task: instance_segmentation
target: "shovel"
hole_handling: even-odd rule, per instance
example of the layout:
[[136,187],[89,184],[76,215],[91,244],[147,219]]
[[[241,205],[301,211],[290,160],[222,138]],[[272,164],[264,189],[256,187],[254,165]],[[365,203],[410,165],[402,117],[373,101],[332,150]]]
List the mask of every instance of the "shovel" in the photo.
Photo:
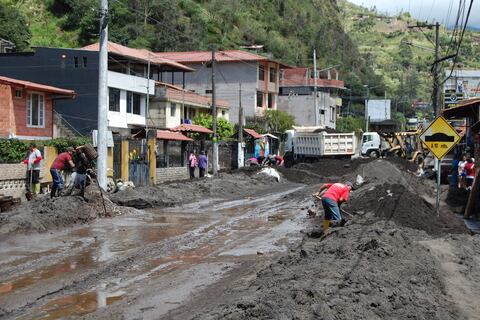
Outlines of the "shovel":
[[29,172],[29,178],[27,192],[26,190],[25,196],[28,202],[29,201],[32,199],[33,195],[31,191],[32,189],[33,169],[30,169]]

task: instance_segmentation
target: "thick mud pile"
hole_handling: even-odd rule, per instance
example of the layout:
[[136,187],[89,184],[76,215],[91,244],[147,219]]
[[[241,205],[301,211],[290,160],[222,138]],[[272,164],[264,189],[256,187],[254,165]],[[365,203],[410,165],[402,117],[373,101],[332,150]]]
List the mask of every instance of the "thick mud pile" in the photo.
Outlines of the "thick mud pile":
[[224,299],[222,303],[205,308],[202,312],[192,315],[191,319],[332,319],[405,319],[413,317],[417,319],[462,319],[453,304],[447,298],[439,264],[426,247],[415,241],[416,234],[406,229],[379,221],[368,225],[351,224],[343,228],[336,229],[323,239],[306,238],[300,248],[293,250],[287,255],[268,265],[258,272],[250,283],[232,283],[226,293],[228,300]]
[[227,199],[252,196],[259,192],[264,191],[284,182],[284,178],[277,182],[275,178],[259,173],[261,167],[250,167],[233,171],[220,173],[215,177],[197,179],[166,183],[153,187],[140,187],[133,190],[128,190],[111,195],[110,199],[114,202],[120,205],[138,208],[159,207],[167,207],[176,205],[185,204],[207,198],[223,198]]
[[105,194],[103,201],[98,188],[94,186],[87,187],[85,196],[88,200],[88,202],[78,196],[67,196],[50,199],[49,195],[40,196],[29,202],[25,202],[12,211],[0,214],[0,235],[13,232],[36,231],[44,231],[50,229],[84,223],[88,222],[102,216],[112,216],[122,213],[124,210],[110,201]]

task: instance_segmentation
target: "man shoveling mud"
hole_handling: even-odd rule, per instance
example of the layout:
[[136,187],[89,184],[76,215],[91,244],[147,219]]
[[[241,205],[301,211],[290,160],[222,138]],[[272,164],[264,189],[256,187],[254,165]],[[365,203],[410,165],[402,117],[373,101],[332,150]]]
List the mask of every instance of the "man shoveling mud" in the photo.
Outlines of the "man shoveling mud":
[[314,196],[321,199],[325,214],[323,224],[323,231],[326,232],[329,227],[331,222],[339,225],[343,224],[345,220],[342,217],[340,213],[340,205],[345,202],[348,201],[350,192],[352,190],[353,184],[350,182],[345,182],[344,184],[338,183],[331,184],[331,183],[322,185],[319,190]]

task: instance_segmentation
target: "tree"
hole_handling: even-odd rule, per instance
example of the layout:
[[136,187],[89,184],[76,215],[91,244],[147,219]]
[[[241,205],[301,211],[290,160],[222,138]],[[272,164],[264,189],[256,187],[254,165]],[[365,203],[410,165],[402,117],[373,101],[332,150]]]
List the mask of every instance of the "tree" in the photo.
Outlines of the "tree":
[[29,47],[29,42],[31,38],[31,33],[29,29],[28,25],[24,17],[16,7],[0,2],[0,38],[2,38],[12,42],[16,45],[16,51],[23,51]]
[[[226,119],[222,118],[217,118],[217,136],[218,134],[220,140],[224,140],[224,139],[232,137],[234,133],[234,129],[233,125],[229,123]],[[193,121],[194,124],[200,125],[209,129],[212,129],[212,116],[209,114],[200,114],[194,118]]]
[[267,110],[265,118],[266,118],[267,126],[270,131],[276,133],[283,133],[287,130],[291,129],[295,125],[295,121],[293,116],[286,112],[277,110]]

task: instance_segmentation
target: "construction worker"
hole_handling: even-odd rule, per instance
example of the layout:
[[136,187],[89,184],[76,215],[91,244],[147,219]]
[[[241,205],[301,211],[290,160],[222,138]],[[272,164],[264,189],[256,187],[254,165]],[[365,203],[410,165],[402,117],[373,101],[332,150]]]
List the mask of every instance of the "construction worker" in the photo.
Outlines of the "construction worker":
[[352,190],[353,184],[347,181],[344,184],[340,183],[331,183],[322,185],[319,190],[314,196],[321,198],[323,209],[324,207],[324,212],[323,231],[326,232],[329,227],[331,222],[335,224],[341,225],[344,221],[340,213],[340,207],[342,203],[348,201],[350,192]]
[[64,187],[64,182],[63,178],[62,171],[68,165],[72,168],[76,167],[75,166],[72,159],[72,156],[74,149],[73,147],[68,147],[65,152],[60,153],[55,159],[52,164],[50,168],[50,172],[53,180],[53,183],[50,196],[52,198],[56,196],[58,190],[58,196]]
[[85,200],[87,200],[84,195],[85,194],[86,180],[87,171],[90,166],[90,162],[83,151],[83,146],[75,148],[76,157],[75,155],[75,165],[76,173],[74,183],[74,187],[80,189],[79,195]]
[[41,153],[36,147],[36,143],[31,143],[29,146],[29,151],[26,157],[23,162],[23,163],[27,165],[26,182],[26,189],[27,191],[26,196],[29,201],[32,196],[38,194],[40,191],[40,163],[42,159]]

